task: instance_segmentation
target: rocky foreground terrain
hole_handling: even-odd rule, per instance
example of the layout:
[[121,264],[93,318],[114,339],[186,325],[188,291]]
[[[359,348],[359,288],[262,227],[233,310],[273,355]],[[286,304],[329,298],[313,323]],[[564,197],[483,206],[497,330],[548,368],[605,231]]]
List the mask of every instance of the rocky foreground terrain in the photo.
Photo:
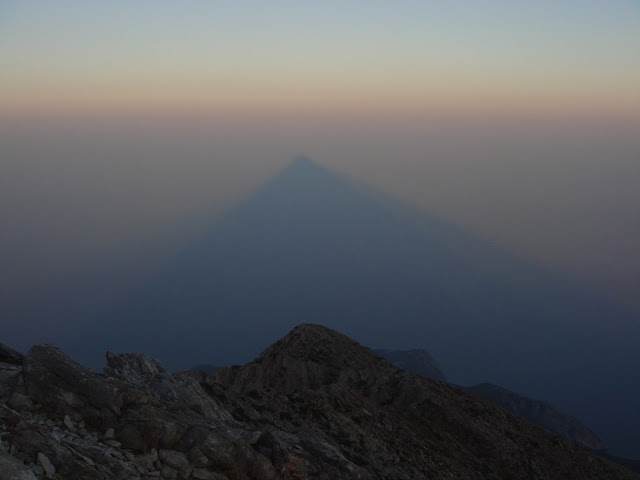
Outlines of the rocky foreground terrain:
[[168,373],[160,363],[141,354],[107,354],[107,366],[101,375],[86,369],[57,348],[49,345],[33,346],[25,356],[0,347],[0,479],[139,479],[146,478],[183,479],[405,479],[640,479],[639,476],[475,396],[445,384],[404,372],[368,349],[334,331],[316,325],[300,325],[245,366],[220,369],[209,375],[202,372]]

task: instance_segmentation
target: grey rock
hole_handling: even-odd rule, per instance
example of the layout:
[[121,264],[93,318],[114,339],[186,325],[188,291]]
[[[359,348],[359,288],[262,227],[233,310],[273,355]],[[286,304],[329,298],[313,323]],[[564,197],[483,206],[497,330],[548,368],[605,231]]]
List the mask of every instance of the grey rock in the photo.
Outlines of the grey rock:
[[7,363],[0,362],[0,385],[10,385],[13,387],[19,386],[22,381],[22,377],[19,375],[22,369],[22,367],[18,365]]
[[178,471],[166,465],[162,467],[161,472],[161,477],[164,479],[177,479],[178,477]]
[[196,380],[187,375],[172,375],[156,360],[142,354],[131,353],[123,354],[117,354],[108,350],[106,357],[108,365],[103,372],[109,376],[131,384],[158,400],[185,408],[189,408],[204,416],[226,421],[233,421],[232,416],[218,405],[202,388]]
[[27,393],[32,400],[43,405],[46,410],[56,415],[72,415],[81,411],[86,421],[96,427],[100,427],[106,423],[114,423],[122,405],[122,394],[115,385],[108,382],[101,376],[90,371],[76,362],[56,347],[49,345],[39,345],[31,348],[23,360],[23,375]]
[[76,435],[62,435],[59,443],[49,434],[53,433],[45,429],[17,428],[11,432],[13,444],[16,448],[16,456],[20,453],[25,461],[37,461],[39,452],[49,459],[51,464],[56,467],[56,478],[72,478],[80,480],[133,478],[132,469],[119,460],[112,458],[104,446],[100,447]]
[[66,427],[71,431],[73,431],[75,428],[75,424],[71,419],[69,415],[65,415],[63,422]]
[[37,457],[38,465],[42,466],[47,477],[54,477],[56,470],[46,455],[40,452]]
[[190,478],[194,467],[189,464],[184,464],[186,465],[181,466],[178,473],[180,478],[186,480]]
[[167,465],[177,470],[178,470],[185,465],[189,464],[189,461],[184,453],[178,451],[170,450],[165,450],[163,449],[159,451],[159,456],[162,462]]
[[164,376],[169,374],[159,361],[151,358],[146,355],[133,353],[123,354],[118,354],[111,351],[107,351],[106,356],[108,366],[103,370],[106,375],[118,378],[123,381],[138,386],[143,386],[148,383],[156,375]]
[[0,479],[5,480],[37,480],[35,473],[22,462],[13,456],[5,452],[0,452]]
[[129,424],[125,424],[120,431],[117,437],[118,440],[122,443],[123,447],[133,450],[137,452],[142,452],[145,447],[145,441],[138,429],[135,425]]
[[155,468],[155,463],[157,460],[157,458],[154,460],[152,455],[142,455],[137,457],[137,462],[147,471],[153,471]]
[[154,463],[158,461],[159,459],[158,451],[154,448],[150,449],[149,458]]
[[103,438],[108,440],[110,439],[114,439],[114,429],[111,427],[109,427],[106,431]]
[[33,402],[29,398],[29,397],[21,393],[14,391],[11,395],[8,404],[9,407],[15,410],[20,411],[29,409],[33,408]]
[[211,472],[207,470],[198,468],[194,468],[191,474],[191,477],[197,480],[225,480],[226,478],[221,475]]

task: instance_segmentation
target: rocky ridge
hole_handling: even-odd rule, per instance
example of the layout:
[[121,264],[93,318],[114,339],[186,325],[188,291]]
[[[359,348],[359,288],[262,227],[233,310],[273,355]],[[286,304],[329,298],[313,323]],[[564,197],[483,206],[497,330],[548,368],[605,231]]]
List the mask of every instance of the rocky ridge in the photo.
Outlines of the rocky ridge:
[[[486,399],[524,418],[530,422],[540,426],[554,433],[597,452],[604,452],[608,449],[601,438],[578,419],[560,411],[550,403],[526,397],[494,384],[483,383],[478,385],[468,386],[455,386]],[[374,351],[397,367],[414,374],[440,381],[448,382],[441,368],[432,356],[426,350],[420,349],[405,350],[375,349]]]
[[141,354],[107,354],[108,365],[101,375],[84,368],[53,345],[36,345],[24,356],[5,356],[0,348],[0,479],[196,479],[380,479],[437,478],[482,479],[640,478],[636,475],[476,397],[445,384],[405,373],[368,349],[334,331],[315,325],[301,325],[246,366],[220,369],[210,376],[200,372],[170,374],[160,363]]
[[469,392],[487,399],[508,410],[556,434],[569,439],[594,451],[605,452],[606,448],[604,442],[578,419],[559,411],[552,405],[546,402],[529,398],[510,391],[502,387],[487,382],[469,387],[460,387]]
[[378,354],[394,365],[410,373],[418,375],[436,380],[445,382],[446,378],[440,366],[428,351],[421,349],[402,350],[386,349],[374,349],[374,352]]

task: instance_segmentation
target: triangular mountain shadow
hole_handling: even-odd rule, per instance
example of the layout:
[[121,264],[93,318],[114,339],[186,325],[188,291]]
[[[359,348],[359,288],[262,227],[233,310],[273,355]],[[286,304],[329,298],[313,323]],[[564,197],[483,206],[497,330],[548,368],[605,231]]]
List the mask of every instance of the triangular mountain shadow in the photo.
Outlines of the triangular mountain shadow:
[[454,383],[465,384],[491,381],[524,394],[545,399],[591,424],[609,445],[628,455],[633,441],[640,452],[638,406],[640,402],[640,325],[623,310],[452,225],[326,169],[302,157],[291,164],[156,273],[155,278],[93,324],[86,336],[86,360],[107,349],[141,351],[157,357],[172,368],[186,368],[196,363],[246,361],[298,323],[310,322],[338,328],[365,345],[428,349],[439,360]]

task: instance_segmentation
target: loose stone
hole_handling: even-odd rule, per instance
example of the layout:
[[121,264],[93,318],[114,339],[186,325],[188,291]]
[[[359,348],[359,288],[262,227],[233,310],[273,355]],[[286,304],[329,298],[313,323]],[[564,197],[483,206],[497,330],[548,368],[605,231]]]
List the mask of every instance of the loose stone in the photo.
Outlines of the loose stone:
[[55,467],[52,465],[48,457],[41,452],[40,452],[37,457],[38,463],[43,468],[45,473],[47,477],[53,477],[56,471]]

